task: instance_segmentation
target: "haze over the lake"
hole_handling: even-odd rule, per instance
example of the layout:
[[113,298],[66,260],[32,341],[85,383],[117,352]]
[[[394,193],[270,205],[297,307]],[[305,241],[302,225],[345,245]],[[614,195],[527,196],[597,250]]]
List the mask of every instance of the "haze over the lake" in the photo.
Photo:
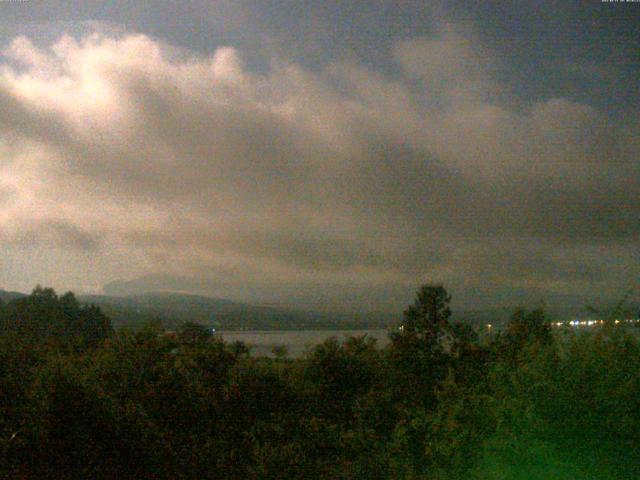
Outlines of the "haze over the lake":
[[509,2],[489,8],[472,2],[255,1],[113,2],[89,1],[0,2],[0,288],[29,291],[36,283],[77,292],[133,293],[149,290],[177,290],[245,301],[328,310],[399,310],[408,303],[419,283],[441,281],[454,295],[454,305],[479,308],[545,299],[588,301],[619,298],[625,290],[638,284],[640,231],[640,3],[562,2]]

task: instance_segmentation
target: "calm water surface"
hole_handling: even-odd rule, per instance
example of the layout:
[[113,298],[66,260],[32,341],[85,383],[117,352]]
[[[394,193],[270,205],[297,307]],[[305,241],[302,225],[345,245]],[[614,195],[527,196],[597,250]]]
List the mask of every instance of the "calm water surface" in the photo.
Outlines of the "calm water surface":
[[294,357],[303,354],[305,350],[321,343],[329,337],[335,337],[341,341],[350,336],[359,336],[366,335],[376,339],[378,347],[383,347],[389,342],[387,330],[332,330],[314,331],[305,330],[301,331],[228,331],[216,332],[227,342],[241,341],[251,348],[252,355],[262,355],[273,356],[272,349],[277,346],[285,346],[289,356]]

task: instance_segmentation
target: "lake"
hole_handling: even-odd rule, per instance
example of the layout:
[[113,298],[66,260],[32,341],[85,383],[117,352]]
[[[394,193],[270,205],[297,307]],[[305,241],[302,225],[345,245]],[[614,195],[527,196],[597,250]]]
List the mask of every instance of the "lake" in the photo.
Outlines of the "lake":
[[276,346],[285,346],[290,357],[299,356],[312,347],[321,343],[328,338],[333,336],[341,341],[350,336],[359,336],[366,335],[376,339],[378,347],[383,347],[389,343],[387,330],[334,330],[312,331],[308,330],[296,331],[221,331],[215,333],[228,342],[241,341],[251,348],[251,354],[258,356],[262,355],[273,356],[272,349]]

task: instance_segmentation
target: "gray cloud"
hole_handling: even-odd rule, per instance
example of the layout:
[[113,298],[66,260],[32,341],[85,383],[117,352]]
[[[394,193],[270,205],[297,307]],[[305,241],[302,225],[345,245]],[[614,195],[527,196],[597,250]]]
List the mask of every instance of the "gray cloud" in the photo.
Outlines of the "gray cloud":
[[32,221],[25,224],[9,226],[4,225],[0,232],[0,243],[29,248],[39,245],[43,245],[51,247],[69,249],[76,249],[86,251],[92,251],[98,248],[100,244],[99,235],[96,233],[86,231],[75,225],[61,221],[53,220],[45,220],[41,221]]
[[389,308],[408,297],[415,286],[425,280],[445,281],[472,297],[476,291],[529,289],[556,294],[606,287],[612,294],[636,278],[638,263],[632,253],[640,232],[640,169],[636,160],[640,122],[620,124],[593,106],[563,98],[541,99],[526,109],[491,100],[502,87],[491,66],[500,63],[460,27],[444,26],[431,35],[399,41],[388,55],[400,70],[393,77],[345,60],[316,73],[293,63],[275,62],[267,73],[246,68],[237,50],[222,47],[210,56],[179,52],[144,35],[90,35],[79,40],[66,36],[50,47],[40,49],[23,37],[9,45],[0,72],[0,184],[12,192],[12,200],[0,217],[1,242],[17,247],[93,250],[97,263],[107,265],[110,258],[131,258],[86,281],[93,285],[119,278],[140,279],[111,285],[110,289],[175,289],[238,297],[237,292],[255,299],[335,308],[359,306]]

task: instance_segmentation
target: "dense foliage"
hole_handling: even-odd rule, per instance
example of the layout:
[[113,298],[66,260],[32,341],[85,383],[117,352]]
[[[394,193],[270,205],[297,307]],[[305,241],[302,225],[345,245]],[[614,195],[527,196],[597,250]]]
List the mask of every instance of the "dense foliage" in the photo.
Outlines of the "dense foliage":
[[96,305],[80,305],[74,294],[69,292],[59,297],[53,289],[37,287],[33,291],[31,296],[15,299],[4,306],[0,302],[0,333],[14,335],[24,342],[36,345],[46,344],[84,349],[93,347],[109,336],[112,330],[110,320]]
[[96,308],[79,306],[71,293],[59,297],[50,289],[36,289],[31,296],[0,306],[0,478],[93,479],[513,479],[640,479],[640,345],[635,334],[608,325],[589,333],[551,332],[542,311],[517,311],[504,334],[480,337],[467,326],[450,324],[449,296],[443,287],[425,285],[405,314],[405,322],[393,333],[391,345],[381,350],[370,337],[327,340],[300,358],[291,359],[281,352],[275,358],[253,357],[242,344],[226,344],[200,325],[190,322],[171,335],[151,326],[141,330],[112,332],[107,318]]

